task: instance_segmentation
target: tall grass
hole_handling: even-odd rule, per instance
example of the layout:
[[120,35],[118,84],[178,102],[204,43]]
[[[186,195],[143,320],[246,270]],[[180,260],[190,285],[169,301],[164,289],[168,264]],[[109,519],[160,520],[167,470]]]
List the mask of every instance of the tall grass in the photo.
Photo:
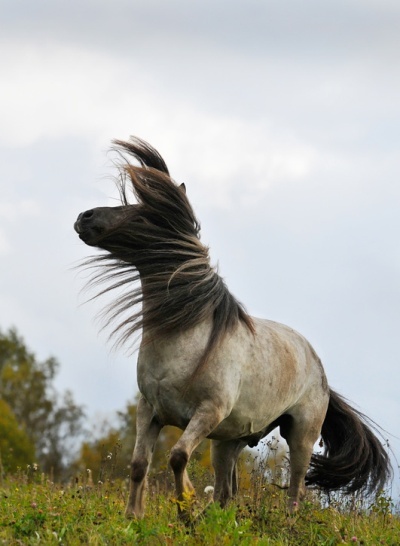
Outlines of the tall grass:
[[[127,544],[164,545],[180,544],[235,545],[318,545],[355,544],[400,546],[400,519],[389,496],[383,493],[372,502],[367,499],[354,497],[346,500],[337,495],[328,497],[310,490],[297,515],[288,516],[286,510],[286,492],[281,488],[287,479],[287,468],[284,463],[279,467],[255,465],[247,478],[243,480],[240,496],[224,510],[216,504],[208,504],[210,496],[203,491],[212,481],[212,474],[197,463],[191,463],[190,473],[197,488],[197,498],[187,499],[193,511],[193,524],[187,527],[177,519],[171,473],[167,470],[150,476],[146,518],[138,521],[129,521],[124,518],[128,481],[112,480],[112,459],[105,462],[102,475],[103,480],[93,484],[90,473],[74,478],[69,484],[54,484],[49,477],[41,474],[32,466],[3,479],[0,485],[0,544],[11,545],[63,544],[68,545],[123,545]],[[250,463],[243,460],[242,468]],[[272,478],[276,485],[270,484]]]

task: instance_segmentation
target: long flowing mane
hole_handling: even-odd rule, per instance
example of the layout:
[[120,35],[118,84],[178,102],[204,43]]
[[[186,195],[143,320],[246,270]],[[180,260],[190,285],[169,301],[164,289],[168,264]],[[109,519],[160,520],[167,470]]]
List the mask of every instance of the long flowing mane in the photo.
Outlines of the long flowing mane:
[[[105,310],[106,325],[116,322],[111,334],[118,345],[132,341],[143,328],[146,332],[148,339],[154,339],[173,333],[188,330],[203,321],[211,319],[212,325],[208,343],[194,373],[199,373],[206,365],[212,353],[227,333],[231,331],[241,322],[254,334],[253,322],[243,307],[229,291],[224,281],[210,264],[209,249],[200,242],[200,225],[187,198],[184,186],[178,186],[170,176],[165,162],[155,149],[140,139],[132,138],[129,142],[114,140],[115,149],[119,154],[119,175],[118,184],[122,204],[126,209],[126,213],[113,229],[100,234],[95,245],[108,251],[91,258],[84,264],[98,267],[89,284],[96,284],[106,281],[107,285],[95,297],[111,291],[123,292]],[[130,204],[128,194],[129,186],[136,198],[138,204]],[[135,158],[139,165],[132,164],[130,158]]]

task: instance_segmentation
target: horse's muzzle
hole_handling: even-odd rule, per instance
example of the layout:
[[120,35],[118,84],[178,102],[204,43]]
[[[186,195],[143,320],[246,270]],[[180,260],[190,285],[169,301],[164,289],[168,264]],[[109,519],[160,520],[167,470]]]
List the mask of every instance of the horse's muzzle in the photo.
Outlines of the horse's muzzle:
[[77,219],[74,224],[74,229],[78,234],[81,240],[83,240],[86,244],[91,245],[95,245],[102,231],[102,227],[96,221],[95,215],[95,211],[93,209],[85,211],[79,214]]
[[77,233],[80,234],[89,226],[93,218],[94,212],[93,210],[89,210],[79,214],[75,223],[74,224],[74,228]]

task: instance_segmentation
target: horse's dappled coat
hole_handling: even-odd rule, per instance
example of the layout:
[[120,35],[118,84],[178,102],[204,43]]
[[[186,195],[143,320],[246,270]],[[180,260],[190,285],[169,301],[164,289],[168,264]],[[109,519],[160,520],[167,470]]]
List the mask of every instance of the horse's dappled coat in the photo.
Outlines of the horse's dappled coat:
[[[74,227],[85,244],[103,249],[107,252],[91,259],[86,264],[101,266],[93,282],[110,281],[102,292],[127,287],[109,309],[109,321],[123,317],[114,329],[123,343],[139,332],[143,332],[138,361],[138,382],[142,397],[138,405],[137,436],[132,462],[131,485],[127,515],[143,515],[145,479],[156,439],[163,425],[175,425],[185,430],[170,455],[179,501],[192,487],[185,468],[191,454],[204,437],[212,438],[212,460],[215,472],[215,499],[223,504],[237,492],[237,457],[245,445],[254,445],[277,425],[289,445],[291,473],[288,505],[292,509],[303,495],[305,483],[330,490],[375,492],[382,488],[391,473],[387,454],[365,418],[328,387],[321,362],[305,338],[290,328],[275,322],[251,318],[229,291],[223,280],[210,264],[208,250],[199,239],[200,226],[186,195],[185,187],[174,183],[161,156],[148,144],[138,139],[114,142],[121,155],[120,182],[121,206],[96,208],[80,214]],[[312,454],[313,445],[321,434],[325,447],[325,454]],[[133,190],[138,202],[130,205],[127,194],[127,183]],[[137,159],[139,166],[130,163],[129,155]],[[179,505],[180,515],[187,517],[186,511]]]

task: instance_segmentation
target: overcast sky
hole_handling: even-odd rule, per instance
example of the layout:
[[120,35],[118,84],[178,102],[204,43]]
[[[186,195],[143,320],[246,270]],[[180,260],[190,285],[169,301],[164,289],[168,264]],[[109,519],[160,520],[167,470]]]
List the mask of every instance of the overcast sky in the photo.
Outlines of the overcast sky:
[[[132,133],[149,141],[161,152],[175,180],[184,183],[202,225],[203,241],[211,246],[211,255],[231,289],[252,314],[283,322],[305,334],[322,358],[330,384],[392,434],[400,437],[400,333],[400,214],[400,3],[396,0],[223,1],[147,0],[1,1],[0,6],[0,329],[15,326],[39,359],[55,355],[62,365],[57,387],[71,390],[92,416],[120,409],[136,392],[136,357],[113,352],[94,320],[102,302],[84,304],[83,277],[72,268],[92,251],[77,238],[72,226],[78,213],[94,206],[116,204],[112,162],[107,152],[112,138],[127,139]],[[400,440],[390,439],[400,459]]]

